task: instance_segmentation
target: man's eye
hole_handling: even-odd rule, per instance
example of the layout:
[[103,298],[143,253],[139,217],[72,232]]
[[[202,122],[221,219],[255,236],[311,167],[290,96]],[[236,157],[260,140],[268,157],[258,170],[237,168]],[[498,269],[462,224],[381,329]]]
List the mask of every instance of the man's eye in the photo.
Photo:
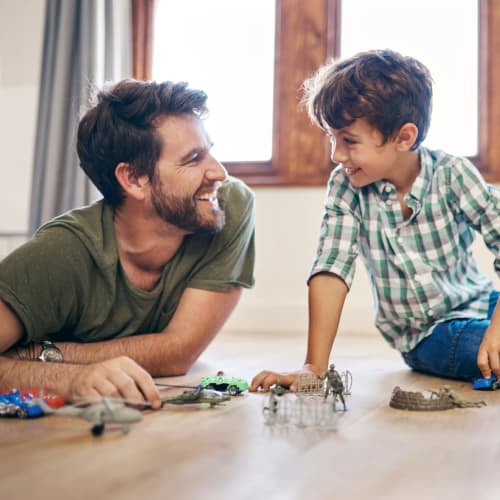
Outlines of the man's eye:
[[190,164],[197,163],[199,160],[200,156],[197,152],[196,154],[194,154],[190,157],[184,162],[184,165],[188,165]]

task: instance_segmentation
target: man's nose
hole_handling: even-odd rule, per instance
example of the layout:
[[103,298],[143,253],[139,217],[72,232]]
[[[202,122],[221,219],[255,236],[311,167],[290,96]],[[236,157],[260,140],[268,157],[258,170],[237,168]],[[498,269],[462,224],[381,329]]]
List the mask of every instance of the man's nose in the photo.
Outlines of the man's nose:
[[211,162],[209,167],[206,172],[206,176],[208,180],[213,181],[218,181],[222,182],[226,179],[228,175],[227,171],[223,165],[219,161],[212,157],[211,158]]

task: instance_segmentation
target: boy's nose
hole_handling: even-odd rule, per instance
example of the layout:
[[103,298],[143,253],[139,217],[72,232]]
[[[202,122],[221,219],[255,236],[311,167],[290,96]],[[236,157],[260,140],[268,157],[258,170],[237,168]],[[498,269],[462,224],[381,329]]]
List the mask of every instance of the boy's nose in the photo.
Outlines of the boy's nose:
[[332,162],[337,163],[344,163],[347,159],[347,155],[344,149],[337,144],[335,148],[332,147],[331,154],[331,158]]

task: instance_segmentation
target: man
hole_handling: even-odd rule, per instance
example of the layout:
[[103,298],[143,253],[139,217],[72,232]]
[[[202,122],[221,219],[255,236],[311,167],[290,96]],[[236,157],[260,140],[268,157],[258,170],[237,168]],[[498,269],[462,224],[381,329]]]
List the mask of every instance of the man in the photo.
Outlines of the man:
[[252,193],[242,182],[228,177],[224,167],[210,154],[212,144],[202,122],[206,112],[206,93],[188,88],[186,83],[147,83],[127,80],[100,92],[95,106],[86,113],[78,127],[78,152],[82,168],[103,195],[103,200],[60,216],[45,224],[32,239],[0,262],[0,357],[0,391],[16,387],[40,387],[62,395],[66,400],[95,395],[119,396],[135,400],[148,400],[155,408],[160,406],[159,394],[151,377],[183,374],[188,370],[221,328],[240,298],[241,288],[253,286],[254,242],[254,206]]

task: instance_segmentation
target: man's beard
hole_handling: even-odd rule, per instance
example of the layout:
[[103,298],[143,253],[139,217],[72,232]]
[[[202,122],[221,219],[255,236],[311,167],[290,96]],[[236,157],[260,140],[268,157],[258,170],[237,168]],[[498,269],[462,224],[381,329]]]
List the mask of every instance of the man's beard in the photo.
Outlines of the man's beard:
[[151,194],[152,203],[158,216],[166,222],[191,233],[207,233],[212,234],[220,231],[224,227],[225,219],[225,215],[223,210],[217,206],[212,208],[210,217],[203,217],[198,211],[195,196],[191,197],[187,196],[183,197],[165,193],[161,180],[153,177]]

